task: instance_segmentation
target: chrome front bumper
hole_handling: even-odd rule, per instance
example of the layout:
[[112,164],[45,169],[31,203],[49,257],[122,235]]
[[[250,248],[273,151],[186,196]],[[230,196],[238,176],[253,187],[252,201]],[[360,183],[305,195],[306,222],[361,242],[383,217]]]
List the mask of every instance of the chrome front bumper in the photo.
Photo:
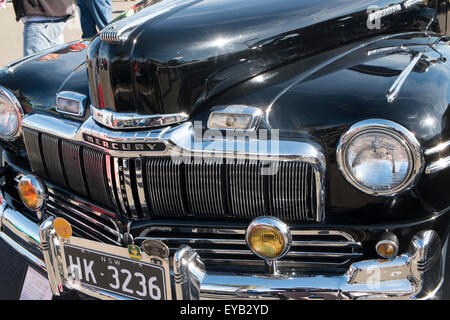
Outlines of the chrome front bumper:
[[[344,275],[329,276],[325,275],[305,276],[275,276],[271,275],[263,276],[218,274],[212,274],[205,271],[201,258],[194,250],[187,246],[183,246],[175,253],[173,265],[174,297],[185,300],[196,299],[423,299],[432,298],[443,282],[447,244],[442,246],[436,231],[426,230],[419,233],[412,239],[407,252],[392,260],[369,260],[353,263]],[[40,225],[33,222],[20,213],[1,203],[0,208],[0,237],[33,265],[47,273],[54,294],[59,294],[65,290],[66,283],[59,275],[59,269],[52,248],[58,246],[58,241],[54,234],[52,217]],[[107,299],[118,299],[122,298],[106,292],[96,291],[83,287],[68,287],[95,297]]]

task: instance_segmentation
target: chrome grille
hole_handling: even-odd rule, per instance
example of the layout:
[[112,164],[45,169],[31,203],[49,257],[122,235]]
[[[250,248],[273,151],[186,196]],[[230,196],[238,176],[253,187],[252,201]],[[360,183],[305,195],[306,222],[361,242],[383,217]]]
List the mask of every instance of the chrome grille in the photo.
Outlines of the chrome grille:
[[[172,253],[183,244],[189,245],[199,253],[207,267],[239,266],[243,267],[242,271],[255,272],[255,267],[264,270],[264,262],[253,254],[247,247],[245,239],[245,229],[218,227],[203,227],[196,225],[159,225],[148,226],[135,241],[139,243],[146,239],[154,239],[163,241],[170,249]],[[279,261],[279,266],[285,269],[294,270],[302,268],[344,268],[354,261],[362,256],[362,245],[346,232],[335,230],[291,230],[293,240],[291,249],[285,257]]]
[[176,163],[169,157],[124,158],[112,157],[91,147],[57,138],[48,134],[24,128],[24,138],[30,163],[33,171],[61,187],[66,188],[111,210],[130,220],[143,220],[155,217],[179,217],[230,218],[250,220],[260,216],[275,216],[287,221],[319,221],[324,217],[317,211],[319,193],[316,184],[317,173],[311,164],[299,161],[282,161],[277,164],[278,172],[273,175],[263,175],[262,170],[264,165],[270,166],[274,163],[264,164],[242,159],[232,163],[215,159],[192,158],[190,163]]
[[[123,236],[119,226],[119,220],[115,215],[106,209],[101,208],[78,198],[72,197],[74,195],[66,194],[61,190],[48,183],[47,182],[48,197],[46,207],[46,213],[54,217],[61,217],[69,221],[73,229],[74,235],[84,238],[111,244],[122,245]],[[19,174],[15,180],[15,188],[18,189]]]

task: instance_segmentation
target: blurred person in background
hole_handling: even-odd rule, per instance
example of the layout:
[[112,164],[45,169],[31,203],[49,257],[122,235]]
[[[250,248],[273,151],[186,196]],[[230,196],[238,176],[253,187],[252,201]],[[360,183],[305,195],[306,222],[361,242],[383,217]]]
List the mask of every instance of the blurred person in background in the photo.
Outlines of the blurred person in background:
[[80,11],[80,19],[82,30],[82,38],[85,39],[92,38],[110,22],[112,18],[112,7],[111,0],[78,0],[78,4]]
[[63,32],[67,19],[74,14],[74,8],[71,0],[13,0],[13,4],[17,21],[21,20],[24,24],[23,38],[24,56],[30,55],[54,46],[59,45],[64,43],[64,36]]
[[0,0],[0,9],[5,9],[6,5],[6,0]]

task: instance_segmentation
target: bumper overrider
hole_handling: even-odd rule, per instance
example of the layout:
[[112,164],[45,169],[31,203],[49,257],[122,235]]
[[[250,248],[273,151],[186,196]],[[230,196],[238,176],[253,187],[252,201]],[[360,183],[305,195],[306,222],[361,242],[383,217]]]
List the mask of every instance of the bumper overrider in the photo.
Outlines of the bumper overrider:
[[[446,243],[442,246],[438,234],[432,230],[425,230],[416,234],[411,241],[408,251],[391,260],[369,260],[353,263],[344,274],[335,276],[319,275],[310,277],[273,275],[261,276],[217,274],[211,274],[205,271],[200,255],[188,246],[181,246],[173,257],[172,282],[172,298],[188,300],[205,299],[370,299],[424,299],[433,297],[443,282],[444,259],[446,252]],[[53,225],[54,218],[49,218],[39,225],[33,222],[17,211],[2,203],[0,207],[0,237],[22,255],[35,267],[47,273],[53,293],[60,296],[64,291],[72,289],[97,298],[106,299],[123,299],[123,297],[87,286],[72,283],[64,278],[58,250],[60,242]]]

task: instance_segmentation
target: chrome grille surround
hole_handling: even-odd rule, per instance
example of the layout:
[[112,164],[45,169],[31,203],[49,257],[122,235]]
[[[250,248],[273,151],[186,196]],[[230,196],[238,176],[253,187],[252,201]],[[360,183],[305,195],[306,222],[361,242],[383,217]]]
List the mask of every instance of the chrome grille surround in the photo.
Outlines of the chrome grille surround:
[[[198,253],[207,267],[220,266],[242,266],[241,272],[248,272],[253,273],[258,266],[263,271],[264,261],[257,257],[248,249],[245,239],[245,228],[214,226],[185,222],[176,225],[162,222],[151,224],[146,227],[135,240],[136,244],[148,239],[159,240],[167,244],[172,254],[183,244],[188,245]],[[301,230],[295,228],[291,230],[293,240],[291,248],[287,255],[278,262],[281,269],[294,271],[301,268],[322,268],[335,269],[344,268],[362,256],[362,244],[356,240],[353,236],[346,232],[338,230],[326,230],[310,229]]]
[[[100,188],[102,195],[102,205],[112,208],[117,214],[121,214],[130,219],[148,219],[149,207],[152,203],[148,198],[165,196],[169,201],[186,191],[176,189],[179,183],[172,170],[165,173],[160,170],[154,170],[153,174],[164,175],[163,186],[172,193],[172,197],[146,191],[155,180],[148,181],[145,177],[153,169],[147,167],[148,163],[153,163],[157,166],[168,166],[157,159],[163,158],[172,160],[170,169],[176,168],[176,161],[190,157],[194,159],[206,159],[205,155],[213,157],[219,155],[225,162],[238,160],[238,163],[249,163],[241,175],[247,179],[241,179],[241,190],[253,190],[255,175],[249,162],[260,161],[268,163],[275,160],[281,166],[280,175],[285,177],[282,182],[274,180],[273,176],[267,176],[267,182],[255,183],[261,190],[261,183],[266,183],[268,188],[277,197],[257,196],[258,190],[249,198],[258,199],[254,202],[229,204],[230,209],[236,208],[234,216],[248,212],[241,218],[251,218],[265,214],[258,211],[263,206],[283,219],[292,220],[318,222],[324,219],[325,190],[324,186],[325,170],[325,159],[318,146],[310,142],[284,140],[279,142],[277,150],[270,150],[265,140],[254,140],[255,145],[251,149],[245,141],[229,145],[229,140],[197,141],[196,133],[191,123],[148,131],[114,131],[100,126],[90,117],[82,124],[45,115],[33,114],[24,118],[23,125],[25,131],[34,132],[32,144],[26,134],[25,143],[28,149],[40,149],[33,145],[39,142],[39,135],[50,135],[60,138],[59,148],[67,143],[81,146],[84,161],[95,161],[97,170],[91,174],[102,174],[98,177],[105,181],[104,186]],[[174,208],[165,207],[156,208],[152,214],[174,212],[173,216],[183,216],[186,203],[190,206],[190,211],[196,213],[207,210],[222,218],[223,208],[197,200],[213,196],[220,202],[223,196],[217,191],[224,187],[219,184],[215,184],[207,179],[211,188],[201,191],[193,184],[191,194],[182,196],[187,201],[171,203]],[[194,164],[184,165],[185,176],[193,175],[198,178],[188,183],[198,183],[206,178],[221,176],[225,173],[207,162],[198,167]],[[302,186],[310,186],[310,194],[292,184],[292,177],[303,183]],[[301,200],[295,202],[280,202],[280,200],[293,195]],[[84,184],[86,190],[99,187],[88,181]],[[224,174],[232,183],[236,170],[231,170],[232,174]],[[310,213],[305,213],[305,202],[309,201]],[[292,176],[289,169],[298,166]],[[280,213],[280,207],[286,207],[288,211]],[[302,214],[293,215],[296,210]],[[148,148],[141,150],[143,144]],[[253,180],[248,180],[253,174]],[[230,192],[236,190],[230,187]]]

